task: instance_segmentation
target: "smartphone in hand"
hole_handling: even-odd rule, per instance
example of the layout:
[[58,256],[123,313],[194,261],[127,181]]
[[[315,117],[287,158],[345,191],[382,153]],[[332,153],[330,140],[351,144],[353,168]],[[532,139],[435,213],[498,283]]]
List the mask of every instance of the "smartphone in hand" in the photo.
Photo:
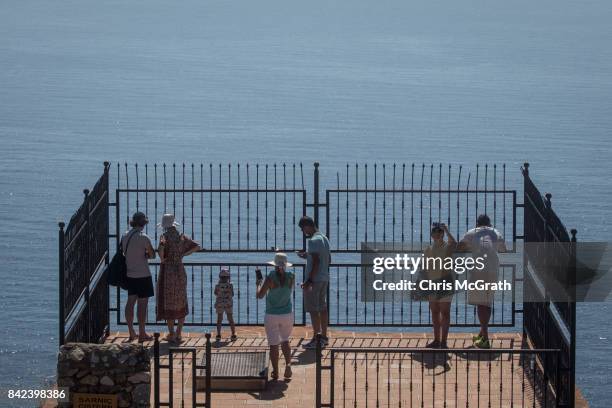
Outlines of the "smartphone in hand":
[[263,276],[261,270],[258,268],[257,267],[255,271],[256,275],[257,283],[258,285],[262,280],[263,282]]

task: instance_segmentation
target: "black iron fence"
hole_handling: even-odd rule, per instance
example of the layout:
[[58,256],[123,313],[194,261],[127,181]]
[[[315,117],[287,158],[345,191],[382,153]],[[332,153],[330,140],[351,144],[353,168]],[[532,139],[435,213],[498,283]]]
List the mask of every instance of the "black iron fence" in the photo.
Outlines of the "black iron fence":
[[[214,305],[215,301],[214,290],[217,283],[221,266],[228,266],[231,272],[231,281],[234,287],[233,314],[236,326],[263,325],[265,308],[263,301],[256,299],[256,269],[260,269],[265,276],[274,268],[266,263],[232,262],[223,263],[207,262],[186,262],[185,267],[188,279],[188,288],[187,292],[189,311],[185,321],[186,326],[215,326],[217,317]],[[307,322],[303,307],[302,296],[303,292],[298,288],[292,294],[294,307],[295,325],[301,326]],[[304,281],[304,270],[303,265],[295,265],[292,269],[296,276],[297,283]],[[149,308],[148,325],[165,325],[164,321],[156,322],[154,308]],[[152,263],[151,265],[154,281],[157,282],[159,270],[159,263]],[[117,324],[125,324],[124,317],[120,312],[120,308],[115,308]],[[117,290],[115,304],[122,306],[124,299],[122,292]],[[155,302],[156,298],[152,297],[151,302]]]
[[[529,173],[529,164],[523,166],[524,186],[525,253],[524,258],[524,296],[532,301],[524,303],[523,329],[525,341],[533,348],[555,348],[560,350],[559,388],[557,392],[562,405],[573,407],[575,402],[575,359],[576,337],[576,311],[575,296],[568,294],[567,300],[559,299],[557,292],[554,301],[550,300],[547,285],[542,284],[547,274],[554,274],[559,281],[569,283],[568,287],[572,287],[575,282],[576,266],[575,244],[576,240],[576,230],[571,230],[571,238],[562,222],[552,209],[551,194],[542,195],[531,179]],[[530,246],[529,243],[539,243],[544,245]]]
[[390,164],[359,165],[354,164],[337,173],[333,187],[325,191],[326,201],[317,205],[325,208],[325,230],[335,253],[360,253],[362,242],[396,243],[400,248],[411,248],[416,252],[424,250],[423,245],[430,242],[430,229],[433,222],[445,222],[456,237],[460,237],[468,230],[474,227],[477,216],[481,213],[488,213],[493,224],[511,244],[510,248],[513,252],[516,239],[516,190],[508,190],[506,184],[506,165],[476,165],[472,172],[462,166]]
[[108,245],[109,227],[108,209],[109,205],[109,163],[104,163],[104,172],[92,190],[84,190],[84,201],[66,226],[63,222],[59,224],[59,337],[60,345],[66,342],[96,342],[109,332],[109,297],[106,267],[109,257],[109,249]]
[[[363,306],[357,303],[360,291],[357,285],[362,242],[394,243],[419,253],[430,240],[429,231],[433,221],[446,222],[459,239],[473,225],[478,213],[487,212],[496,226],[511,244],[510,249],[514,253],[517,236],[516,191],[507,188],[505,165],[478,165],[472,170],[462,166],[385,164],[347,166],[332,177],[326,177],[315,162],[311,177],[305,177],[302,164],[255,164],[249,165],[175,164],[129,165],[125,163],[116,165],[116,199],[114,215],[117,246],[132,213],[139,210],[149,214],[151,222],[144,231],[157,243],[161,231],[155,226],[165,211],[174,213],[184,232],[202,244],[203,252],[186,259],[191,313],[186,324],[206,326],[214,324],[213,291],[220,265],[233,265],[232,279],[239,290],[236,320],[243,325],[261,324],[263,318],[254,296],[254,259],[267,260],[276,249],[290,253],[305,248],[305,240],[296,224],[301,215],[311,214],[330,238],[334,263],[330,271],[330,323],[335,326],[430,326],[429,309],[424,302],[408,300]],[[495,302],[492,326],[513,326],[519,310],[513,294],[502,294]],[[477,326],[474,309],[459,294],[454,300],[452,324],[456,326]],[[521,282],[523,272],[510,263],[502,269],[504,277],[513,282]],[[117,324],[122,324],[122,295],[118,289],[110,310],[117,312]],[[301,290],[296,290],[296,324],[305,324],[305,318],[301,309]],[[303,278],[303,266],[297,258],[296,280]],[[331,187],[325,191],[325,202],[320,201],[322,184]],[[153,263],[153,275],[157,277],[158,265]],[[380,315],[378,309],[391,312]]]
[[560,378],[558,374],[560,354],[558,350],[544,349],[450,349],[446,350],[415,348],[333,348],[323,351],[319,348],[316,352],[316,407],[436,407],[560,407],[558,391]]
[[[211,407],[211,349],[210,334],[206,334],[203,347],[165,347],[162,351],[159,339],[159,333],[155,333],[153,348],[153,408],[178,406],[182,408],[187,407]],[[199,387],[197,382],[201,379],[203,387]]]
[[306,196],[302,166],[294,164],[268,165],[233,165],[157,164],[140,166],[136,164],[129,167],[127,163],[122,166],[117,163],[115,222],[119,234],[128,228],[130,217],[134,211],[143,211],[150,215],[151,224],[144,231],[156,241],[160,230],[155,227],[163,214],[169,212],[175,214],[177,221],[181,223],[183,231],[201,244],[205,251],[223,253],[250,252],[270,252],[271,248],[280,248],[288,252],[304,248],[304,239],[300,231],[295,227],[300,217],[306,213]]
[[[395,327],[428,327],[432,325],[428,302],[416,300],[411,297],[409,292],[386,291],[380,300],[376,298],[368,302],[362,301],[362,283],[369,286],[372,282],[362,281],[362,268],[367,265],[358,264],[330,264],[329,298],[328,303],[329,319],[330,325],[337,326],[357,327],[364,326]],[[492,327],[513,327],[515,323],[517,304],[515,297],[517,293],[513,291],[498,291],[495,295],[490,323]],[[451,325],[455,327],[473,327],[479,325],[474,306],[468,304],[467,291],[453,294],[451,304]],[[512,263],[500,264],[499,273],[499,279],[514,283],[517,278],[516,265]],[[461,281],[466,279],[466,275],[458,275],[457,279]],[[410,275],[411,282],[416,282],[417,276]]]

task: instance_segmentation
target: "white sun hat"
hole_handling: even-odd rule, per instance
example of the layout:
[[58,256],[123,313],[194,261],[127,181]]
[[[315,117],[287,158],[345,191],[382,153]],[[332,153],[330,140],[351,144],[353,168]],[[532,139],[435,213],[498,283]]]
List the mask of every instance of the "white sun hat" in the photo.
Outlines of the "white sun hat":
[[230,277],[230,273],[229,268],[230,267],[224,266],[220,268],[222,269],[221,270],[219,276],[220,278],[225,277]]
[[175,216],[172,214],[168,213],[163,215],[162,218],[161,222],[156,225],[159,227],[161,227],[165,229],[171,227],[180,225],[181,224],[175,221]]
[[275,266],[283,267],[284,268],[293,266],[293,264],[289,262],[288,261],[287,255],[284,253],[279,252],[275,254],[274,260],[272,261],[266,262],[269,264]]

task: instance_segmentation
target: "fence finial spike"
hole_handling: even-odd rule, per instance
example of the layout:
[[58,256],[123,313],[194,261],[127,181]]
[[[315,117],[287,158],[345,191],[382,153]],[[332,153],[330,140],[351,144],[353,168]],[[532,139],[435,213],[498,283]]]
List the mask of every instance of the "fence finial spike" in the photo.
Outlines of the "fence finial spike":
[[89,189],[85,189],[84,188],[83,193],[85,196],[86,197],[89,195],[90,191]]
[[58,223],[59,228],[62,230],[64,229],[65,225],[66,224],[62,221]]

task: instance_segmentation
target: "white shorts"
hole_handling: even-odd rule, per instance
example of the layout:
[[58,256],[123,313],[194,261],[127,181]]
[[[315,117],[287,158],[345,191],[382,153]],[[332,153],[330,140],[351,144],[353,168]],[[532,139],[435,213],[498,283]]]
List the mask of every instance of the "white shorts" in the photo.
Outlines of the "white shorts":
[[286,314],[277,315],[271,314],[266,314],[264,318],[264,323],[268,344],[271,346],[275,346],[288,341],[292,331],[294,320],[293,313],[288,313]]

